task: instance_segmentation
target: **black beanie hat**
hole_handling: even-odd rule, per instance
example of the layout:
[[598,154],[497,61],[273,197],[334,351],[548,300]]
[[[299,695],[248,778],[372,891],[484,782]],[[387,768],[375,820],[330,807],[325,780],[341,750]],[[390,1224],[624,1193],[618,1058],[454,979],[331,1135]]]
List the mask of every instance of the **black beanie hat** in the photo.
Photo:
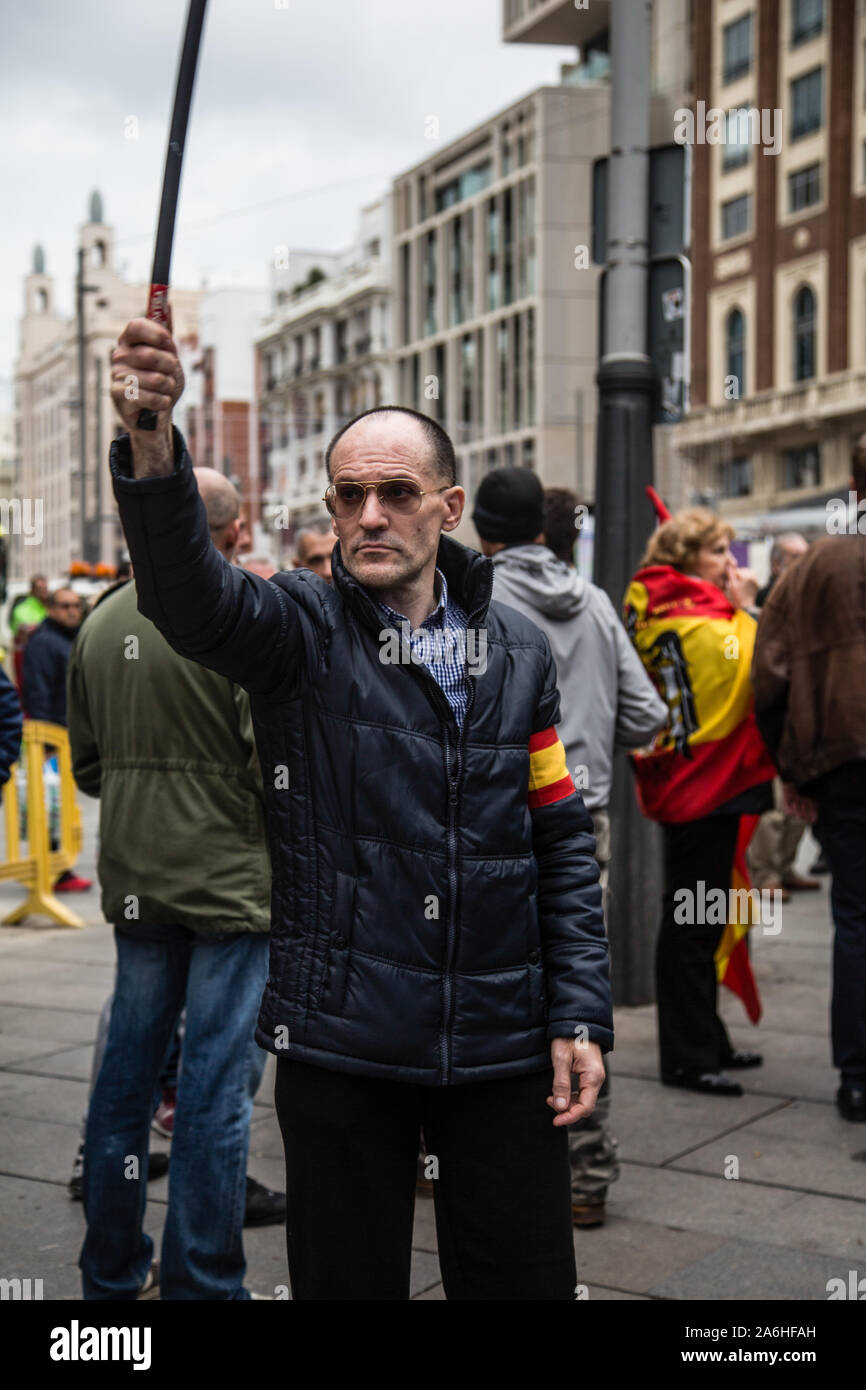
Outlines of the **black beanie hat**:
[[490,471],[483,478],[477,490],[472,518],[477,531],[482,540],[510,544],[531,543],[544,528],[544,495],[541,481],[532,470],[522,467],[505,467]]

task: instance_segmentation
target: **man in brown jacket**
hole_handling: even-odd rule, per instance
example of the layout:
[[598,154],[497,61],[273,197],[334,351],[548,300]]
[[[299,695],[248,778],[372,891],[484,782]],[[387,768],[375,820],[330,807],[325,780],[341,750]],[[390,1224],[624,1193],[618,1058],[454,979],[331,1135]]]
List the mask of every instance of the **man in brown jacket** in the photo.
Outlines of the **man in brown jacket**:
[[853,449],[851,486],[857,497],[857,516],[842,523],[828,509],[827,537],[814,544],[808,554],[778,579],[765,604],[759,624],[752,671],[756,717],[761,732],[786,784],[788,808],[810,820],[817,814],[816,829],[832,872],[832,910],[835,928],[832,1009],[833,1060],[842,1075],[836,1103],[845,1120],[866,1121],[866,514],[866,433]]

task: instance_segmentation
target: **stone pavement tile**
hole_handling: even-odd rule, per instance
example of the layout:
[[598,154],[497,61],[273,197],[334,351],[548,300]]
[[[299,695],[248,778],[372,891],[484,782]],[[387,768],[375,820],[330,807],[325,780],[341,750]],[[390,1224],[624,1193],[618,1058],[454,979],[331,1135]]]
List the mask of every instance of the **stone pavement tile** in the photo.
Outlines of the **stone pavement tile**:
[[443,1286],[441,1282],[436,1284],[431,1288],[414,1296],[414,1301],[446,1301]]
[[31,1055],[18,1061],[6,1065],[5,1070],[14,1073],[42,1075],[89,1082],[91,1073],[94,1045],[89,1045],[59,1049],[35,1057]]
[[863,1149],[866,1135],[839,1117],[833,1106],[794,1101],[780,1111],[756,1118],[735,1132],[711,1141],[675,1160],[671,1167],[722,1175],[726,1156],[733,1155],[739,1159],[739,1179],[805,1189],[819,1193],[864,1199],[861,1217],[866,1224],[866,1169],[862,1162],[852,1161],[852,1154]]
[[650,1301],[648,1296],[605,1287],[600,1285],[586,1285],[587,1301]]
[[284,1161],[284,1149],[278,1122],[273,1110],[268,1113],[254,1107],[250,1133],[250,1156]]
[[276,1074],[276,1059],[273,1054],[269,1054],[258,1090],[254,1099],[254,1105],[258,1110],[265,1109],[274,1114],[274,1093]]
[[[2,990],[5,995],[10,986],[14,983],[51,980],[53,986],[56,990],[58,981],[61,977],[64,981],[69,979],[69,972],[79,963],[67,961],[61,967],[55,962],[45,960],[41,961],[34,956],[21,957],[7,951],[2,954]],[[102,969],[102,965],[86,966],[82,963],[82,968],[91,969]]]
[[[98,1016],[107,997],[111,993],[114,983],[114,970],[104,966],[90,966],[74,972],[66,965],[14,981],[0,981],[0,1010],[7,1004],[34,1008],[53,1007],[71,1010],[84,1010]],[[97,1017],[93,1018],[93,1032],[95,1036]]]
[[25,1119],[6,1115],[0,1123],[0,1173],[65,1185],[70,1178],[79,1142],[78,1132],[66,1124],[51,1123],[43,1120]]
[[866,1206],[843,1199],[792,1192],[788,1189],[689,1173],[672,1168],[663,1169],[628,1163],[622,1165],[620,1179],[611,1189],[608,1201],[609,1219],[641,1220],[675,1229],[701,1231],[732,1239],[748,1238],[765,1243],[850,1258],[866,1267]]
[[[433,1288],[441,1281],[438,1257],[425,1251],[413,1250],[412,1259],[410,1285],[410,1298],[415,1298],[424,1292]],[[359,1278],[363,1278],[363,1270],[359,1270]]]
[[113,929],[105,922],[98,924],[89,924],[81,929],[60,928],[56,926],[33,928],[22,926],[0,929],[0,957],[12,956],[21,959],[32,959],[46,966],[71,960],[85,964],[113,964],[115,957]]
[[691,1148],[707,1143],[784,1102],[777,1099],[746,1095],[737,1098],[706,1096],[627,1076],[616,1076],[613,1083],[612,1122],[620,1147],[620,1157],[651,1163],[666,1162]]
[[737,1078],[749,1092],[754,1094],[783,1095],[832,1104],[838,1084],[838,1076],[831,1062],[829,1035],[819,1041],[810,1036],[807,1043],[801,1034],[765,1029],[761,1026],[748,1038],[735,1038],[739,1044],[760,1051],[765,1060],[761,1067],[737,1073]]
[[[843,1259],[744,1240],[726,1242],[688,1266],[664,1276],[648,1290],[653,1296],[669,1299],[698,1300],[708,1299],[717,1300],[827,1301],[827,1281],[835,1276],[847,1279],[849,1264]],[[808,1315],[805,1309],[793,1308],[786,1322],[808,1325]]]
[[438,1245],[435,1221],[434,1204],[432,1199],[416,1197],[414,1220],[413,1247],[432,1253],[437,1253]]
[[[3,1273],[5,1277],[42,1278],[44,1300],[81,1299],[81,1282],[77,1262],[85,1232],[82,1204],[70,1202],[64,1188],[51,1184],[0,1176],[0,1208],[3,1212]],[[148,1204],[144,1228],[156,1242],[157,1252],[165,1208]]]
[[87,1104],[88,1088],[86,1083],[80,1081],[60,1080],[43,1076],[22,1075],[5,1071],[0,1074],[0,1115],[45,1121],[78,1127]]
[[28,1007],[24,1005],[0,1005],[0,1026],[2,1038],[28,1038],[34,1043],[32,1055],[39,1055],[42,1050],[54,1050],[64,1044],[88,1043],[94,1041],[97,1025],[97,1017],[92,1010],[68,1010],[49,1006],[42,1008]]
[[780,1240],[784,1243],[784,1229],[778,1221],[778,1215],[788,1204],[791,1193],[780,1189],[723,1179],[720,1169],[713,1177],[635,1163],[621,1164],[620,1179],[610,1188],[608,1200],[609,1220],[641,1221],[666,1227],[672,1230],[700,1231],[726,1239],[749,1235],[755,1226],[776,1227]]
[[[819,1043],[812,1036],[806,1046],[802,1036],[761,1029],[745,1031],[729,1028],[733,1044],[761,1052],[764,1058],[764,1066],[739,1072],[735,1076],[748,1094],[773,1098],[802,1097],[810,1100],[832,1102],[839,1081],[829,1058],[829,1041]],[[639,1042],[618,1043],[610,1062],[613,1114],[616,1114],[619,1075],[658,1081],[658,1062],[655,1050]]]
[[[759,975],[758,983],[763,1005],[763,1013],[758,1029],[751,1029],[746,1021],[743,1025],[749,1036],[756,1038],[767,1032],[782,1032],[809,1039],[826,1039],[829,1028],[829,979],[823,974],[816,974],[808,983],[781,977],[769,983]],[[723,1010],[722,1015],[726,1023],[730,1021],[727,1010]]]
[[274,1298],[279,1293],[282,1298],[286,1297],[286,1290],[290,1291],[286,1246],[285,1226],[280,1225],[248,1229],[244,1229],[243,1242],[247,1265],[245,1285],[250,1290]]
[[642,1294],[653,1292],[660,1280],[671,1279],[725,1243],[722,1238],[700,1231],[675,1230],[640,1220],[612,1220],[603,1227],[589,1230],[577,1230],[574,1234],[578,1282],[587,1285],[601,1285],[613,1290]]
[[248,1161],[247,1170],[249,1175],[265,1186],[272,1190],[281,1192],[285,1190],[285,1164],[284,1159],[257,1157],[251,1153]]
[[0,1021],[0,1061],[0,1069],[13,1069],[22,1064],[26,1071],[29,1063],[38,1061],[43,1058],[76,1050],[76,1044],[70,1043],[59,1045],[56,1040],[48,1039],[42,1040],[5,1031],[2,1020]]
[[789,1199],[774,1219],[756,1222],[749,1232],[750,1236],[759,1241],[783,1244],[789,1248],[820,1253],[850,1261],[866,1274],[866,1202],[857,1204],[838,1198],[788,1193]]

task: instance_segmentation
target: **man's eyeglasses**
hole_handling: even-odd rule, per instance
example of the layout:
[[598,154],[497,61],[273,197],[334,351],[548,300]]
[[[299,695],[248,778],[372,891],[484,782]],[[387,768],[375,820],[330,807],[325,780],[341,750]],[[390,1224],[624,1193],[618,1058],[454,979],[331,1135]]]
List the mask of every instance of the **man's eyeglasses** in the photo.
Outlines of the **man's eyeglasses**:
[[358,514],[365,504],[368,490],[375,489],[379,503],[387,511],[401,515],[415,514],[420,510],[422,498],[429,493],[438,493],[449,489],[447,485],[433,490],[422,490],[413,480],[397,478],[376,482],[344,482],[330,485],[324,495],[323,500],[330,514],[337,519],[348,519]]

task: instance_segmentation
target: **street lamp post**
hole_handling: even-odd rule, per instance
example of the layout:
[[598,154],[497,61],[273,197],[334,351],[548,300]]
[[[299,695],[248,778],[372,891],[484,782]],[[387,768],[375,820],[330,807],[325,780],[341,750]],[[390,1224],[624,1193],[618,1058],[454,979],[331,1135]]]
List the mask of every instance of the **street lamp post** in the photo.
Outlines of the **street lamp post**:
[[[651,56],[651,0],[611,0],[611,146],[609,180],[605,341],[597,378],[598,392],[594,577],[618,609],[654,521],[644,488],[653,481],[652,417],[655,377],[647,349],[648,202],[649,170],[649,87]],[[611,795],[611,849],[608,923],[614,996],[619,1003],[640,1004],[654,999],[653,952],[661,894],[661,850],[659,829],[644,819],[636,803],[630,770],[624,759],[616,760]]]

